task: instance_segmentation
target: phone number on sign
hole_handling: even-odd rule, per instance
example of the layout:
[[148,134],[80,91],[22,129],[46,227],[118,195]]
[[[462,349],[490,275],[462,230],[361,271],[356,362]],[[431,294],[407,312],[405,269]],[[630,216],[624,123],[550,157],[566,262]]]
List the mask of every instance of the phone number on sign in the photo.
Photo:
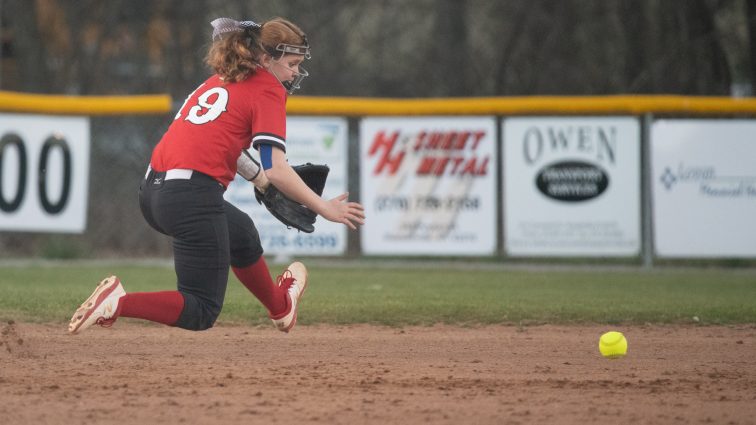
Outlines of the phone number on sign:
[[301,235],[301,234],[292,238],[285,235],[277,235],[266,238],[263,238],[263,245],[272,250],[279,249],[316,249],[320,250],[337,248],[338,237],[332,234],[318,235]]
[[375,202],[375,207],[377,211],[389,211],[393,210],[408,211],[413,209],[426,211],[445,210],[450,210],[454,211],[463,210],[478,210],[481,206],[481,202],[478,197],[468,196],[451,196],[447,197],[435,196],[423,196],[419,195],[414,197],[394,196],[382,196],[377,198]]

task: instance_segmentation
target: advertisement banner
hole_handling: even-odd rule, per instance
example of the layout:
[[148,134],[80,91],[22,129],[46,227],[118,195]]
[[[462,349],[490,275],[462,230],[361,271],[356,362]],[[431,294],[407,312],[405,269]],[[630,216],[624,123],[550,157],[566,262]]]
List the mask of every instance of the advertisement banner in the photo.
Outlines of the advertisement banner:
[[366,223],[362,230],[362,249],[365,254],[392,255],[493,255],[496,248],[495,228],[496,206],[495,120],[491,117],[417,117],[413,118],[367,118],[361,121],[360,139],[361,198],[366,210]]
[[506,119],[503,123],[503,185],[505,194],[503,203],[505,252],[511,256],[634,256],[640,253],[640,127],[637,119],[628,117],[525,117]]
[[[347,228],[344,224],[329,222],[321,217],[317,218],[314,232],[310,234],[287,228],[256,201],[252,184],[237,174],[226,192],[224,198],[251,216],[258,230],[266,254],[289,255],[343,255],[346,250],[346,234]],[[322,164],[328,165],[330,169],[323,195],[326,200],[335,197],[347,191],[347,149],[348,131],[346,119],[331,117],[289,117],[287,121],[287,157],[289,164],[296,165],[305,163]],[[251,149],[250,153],[258,160],[257,152]]]
[[68,117],[33,115],[0,114],[0,231],[30,232],[81,233],[86,229],[90,148],[89,118],[83,117]]
[[661,257],[756,257],[756,129],[756,120],[711,120],[659,120],[654,122],[651,135],[654,242],[656,254]]

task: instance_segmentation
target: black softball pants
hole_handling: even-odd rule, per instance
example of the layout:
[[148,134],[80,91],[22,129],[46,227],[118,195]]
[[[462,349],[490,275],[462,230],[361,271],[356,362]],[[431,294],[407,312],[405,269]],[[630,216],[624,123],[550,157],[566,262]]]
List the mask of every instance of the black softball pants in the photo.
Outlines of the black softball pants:
[[194,171],[189,179],[166,179],[166,173],[149,171],[138,190],[141,211],[148,224],[158,231],[173,238],[174,265],[177,278],[177,288],[184,298],[184,308],[175,326],[191,330],[204,330],[212,327],[221,311],[225,295],[230,265],[237,267],[245,267],[258,261],[263,252],[258,233],[250,217],[223,199],[225,188],[214,179],[204,174]]

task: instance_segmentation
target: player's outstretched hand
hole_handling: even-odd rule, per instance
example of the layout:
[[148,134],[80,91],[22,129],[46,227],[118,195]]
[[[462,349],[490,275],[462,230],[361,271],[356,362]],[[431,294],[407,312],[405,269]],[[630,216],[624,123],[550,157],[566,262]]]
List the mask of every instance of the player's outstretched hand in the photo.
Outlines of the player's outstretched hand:
[[344,193],[327,201],[328,209],[321,215],[326,219],[333,222],[342,223],[354,230],[356,229],[356,225],[360,225],[364,224],[365,215],[363,206],[356,202],[352,202],[348,201],[348,193]]

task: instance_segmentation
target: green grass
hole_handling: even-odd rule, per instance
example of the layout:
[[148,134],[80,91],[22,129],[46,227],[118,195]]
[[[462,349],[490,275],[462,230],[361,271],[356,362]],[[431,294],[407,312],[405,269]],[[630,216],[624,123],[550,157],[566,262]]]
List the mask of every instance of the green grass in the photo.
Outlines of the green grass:
[[[469,265],[462,268],[444,265],[413,267],[389,267],[367,264],[345,267],[320,265],[310,268],[310,285],[303,301],[299,322],[305,324],[323,323],[338,324],[369,323],[394,326],[445,323],[468,325],[475,324],[599,323],[618,324],[669,323],[694,323],[693,317],[699,318],[701,324],[725,324],[756,323],[756,271],[731,269],[635,270],[630,268],[612,269],[535,269],[491,267],[476,271]],[[0,320],[65,323],[78,305],[86,298],[99,280],[111,273],[118,274],[128,292],[176,289],[173,268],[163,266],[51,264],[0,267]],[[266,313],[257,300],[231,275],[220,323],[267,324]]]

